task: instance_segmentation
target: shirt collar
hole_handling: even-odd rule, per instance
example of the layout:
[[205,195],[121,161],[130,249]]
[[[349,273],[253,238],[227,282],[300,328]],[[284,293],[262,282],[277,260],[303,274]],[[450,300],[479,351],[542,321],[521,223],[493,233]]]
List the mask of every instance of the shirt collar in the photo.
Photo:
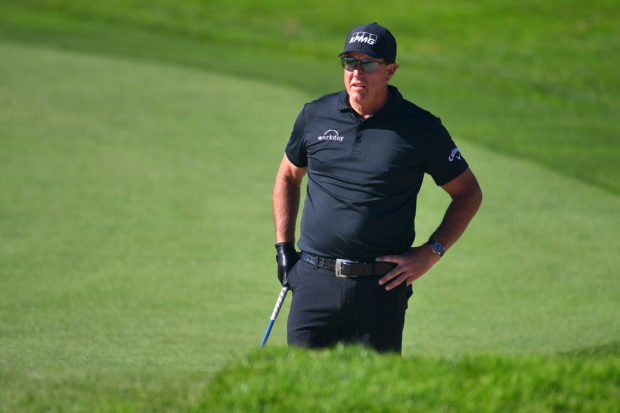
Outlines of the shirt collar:
[[353,111],[353,110],[348,103],[348,94],[345,88],[345,90],[340,91],[338,94],[337,107],[340,112],[342,112]]

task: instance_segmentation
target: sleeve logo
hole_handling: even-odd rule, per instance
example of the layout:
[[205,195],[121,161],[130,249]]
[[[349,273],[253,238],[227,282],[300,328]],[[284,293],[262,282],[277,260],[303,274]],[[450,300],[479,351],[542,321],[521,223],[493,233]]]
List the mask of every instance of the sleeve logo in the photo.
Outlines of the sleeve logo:
[[454,148],[451,152],[450,156],[449,157],[449,162],[453,162],[455,160],[453,159],[462,160],[460,152],[458,148]]

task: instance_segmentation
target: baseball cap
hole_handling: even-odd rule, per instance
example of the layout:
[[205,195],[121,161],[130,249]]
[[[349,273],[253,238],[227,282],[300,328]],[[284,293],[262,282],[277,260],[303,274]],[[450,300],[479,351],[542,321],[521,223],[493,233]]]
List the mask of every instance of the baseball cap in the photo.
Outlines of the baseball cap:
[[395,62],[397,48],[395,38],[388,29],[380,25],[376,23],[367,24],[355,27],[349,33],[346,39],[344,49],[339,55],[340,56],[348,52],[356,51],[361,52],[378,59],[382,58],[391,62]]

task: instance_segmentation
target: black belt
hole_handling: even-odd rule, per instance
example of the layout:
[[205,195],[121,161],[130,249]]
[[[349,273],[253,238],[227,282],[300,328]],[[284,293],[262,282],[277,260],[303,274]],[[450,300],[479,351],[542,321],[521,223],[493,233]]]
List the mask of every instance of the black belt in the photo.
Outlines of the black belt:
[[384,275],[393,269],[398,264],[391,262],[383,262],[379,261],[367,262],[360,262],[343,259],[339,259],[329,258],[301,252],[300,257],[302,261],[309,263],[315,266],[329,271],[333,271],[337,277],[344,278],[379,275]]

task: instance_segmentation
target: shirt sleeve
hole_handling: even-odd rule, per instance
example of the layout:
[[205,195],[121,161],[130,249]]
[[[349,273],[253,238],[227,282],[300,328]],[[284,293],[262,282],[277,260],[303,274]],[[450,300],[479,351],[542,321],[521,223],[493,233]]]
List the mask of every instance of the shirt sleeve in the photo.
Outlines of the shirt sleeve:
[[432,176],[435,182],[439,186],[444,185],[464,172],[468,167],[467,163],[439,118],[436,118],[434,123],[430,131],[427,142],[428,146],[423,161],[423,165],[425,172]]
[[308,164],[307,154],[304,136],[305,122],[305,107],[299,114],[296,120],[288,143],[285,152],[287,157],[291,163],[300,168],[306,167]]

